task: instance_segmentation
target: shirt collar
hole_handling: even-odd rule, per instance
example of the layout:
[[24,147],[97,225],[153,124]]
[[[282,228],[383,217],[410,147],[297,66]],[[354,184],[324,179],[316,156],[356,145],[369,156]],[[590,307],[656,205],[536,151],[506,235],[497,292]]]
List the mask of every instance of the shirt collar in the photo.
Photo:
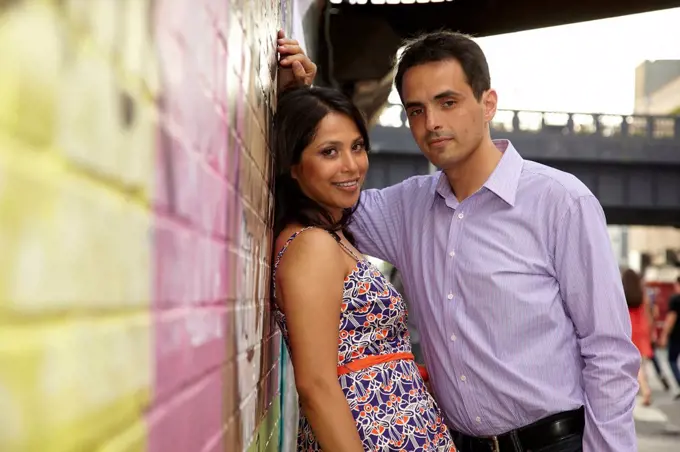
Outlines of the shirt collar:
[[[507,203],[511,206],[514,206],[520,177],[523,165],[523,159],[516,150],[509,140],[493,140],[494,144],[503,155],[498,164],[483,186]],[[433,188],[430,207],[436,196],[442,196],[453,209],[458,205],[458,200],[454,196],[445,174],[440,170]]]
[[497,166],[484,185],[488,189],[494,193],[508,204],[514,207],[518,185],[523,166],[523,159],[515,149],[509,140],[493,140],[496,146],[503,155]]

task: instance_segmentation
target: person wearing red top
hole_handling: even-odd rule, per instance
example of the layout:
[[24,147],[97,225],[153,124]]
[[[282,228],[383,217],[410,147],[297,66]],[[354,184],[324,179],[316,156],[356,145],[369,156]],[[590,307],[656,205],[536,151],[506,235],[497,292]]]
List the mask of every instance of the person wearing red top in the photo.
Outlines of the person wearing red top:
[[650,307],[642,285],[642,281],[639,275],[633,269],[625,269],[622,273],[622,281],[631,321],[632,331],[632,340],[634,344],[638,349],[640,353],[642,361],[638,375],[638,381],[640,388],[640,392],[643,398],[643,405],[647,406],[651,404],[651,392],[645,370],[645,361],[649,359],[653,356],[652,341],[652,319]]

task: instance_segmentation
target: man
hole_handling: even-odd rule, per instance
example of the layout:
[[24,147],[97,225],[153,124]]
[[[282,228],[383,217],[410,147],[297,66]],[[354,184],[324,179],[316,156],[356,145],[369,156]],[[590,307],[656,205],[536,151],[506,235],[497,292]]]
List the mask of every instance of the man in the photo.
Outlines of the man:
[[500,450],[582,450],[595,452],[636,451],[633,411],[640,357],[630,339],[631,329],[618,267],[613,257],[603,212],[595,196],[579,181],[569,174],[523,159],[508,141],[492,142],[489,125],[496,111],[497,94],[490,86],[489,70],[484,54],[475,42],[463,34],[441,32],[425,35],[407,44],[399,60],[395,82],[407,114],[411,131],[423,154],[442,172],[415,177],[389,188],[364,192],[351,229],[362,252],[389,261],[403,272],[404,285],[417,315],[423,353],[436,397],[459,441],[461,451],[487,450],[500,442]]
[[633,415],[640,356],[631,341],[631,327],[618,268],[613,256],[602,208],[590,191],[573,176],[522,158],[509,141],[491,141],[489,125],[496,111],[497,93],[491,88],[487,62],[480,47],[466,35],[439,31],[408,42],[399,60],[395,82],[406,111],[413,136],[424,155],[442,171],[426,176],[416,176],[387,189],[363,191],[351,228],[361,252],[393,263],[402,273],[405,290],[415,314],[431,385],[461,451],[628,452],[637,450]]
[[[668,346],[668,356],[670,367],[679,387],[680,385],[680,369],[678,365],[678,359],[680,356],[680,322],[677,321],[680,314],[680,277],[678,277],[674,283],[674,293],[670,298],[668,311],[666,315],[659,345],[662,347]],[[680,400],[680,392],[675,398]]]

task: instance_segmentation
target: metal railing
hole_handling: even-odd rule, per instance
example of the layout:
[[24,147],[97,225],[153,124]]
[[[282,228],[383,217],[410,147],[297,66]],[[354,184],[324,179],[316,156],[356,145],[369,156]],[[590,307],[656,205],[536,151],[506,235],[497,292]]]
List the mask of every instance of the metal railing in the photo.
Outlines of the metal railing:
[[520,132],[539,132],[558,133],[564,135],[598,135],[606,137],[640,137],[650,139],[671,139],[680,140],[680,116],[626,115],[593,114],[505,110],[499,110],[492,123],[492,127],[497,131]]
[[[562,135],[597,135],[605,137],[639,137],[648,139],[671,140],[680,141],[680,116],[628,115],[620,115],[531,111],[505,110],[498,110],[492,123],[492,128],[497,131],[510,132],[539,133],[554,133]],[[386,108],[381,115],[378,124],[387,127],[408,127],[408,123],[403,107],[393,104]]]

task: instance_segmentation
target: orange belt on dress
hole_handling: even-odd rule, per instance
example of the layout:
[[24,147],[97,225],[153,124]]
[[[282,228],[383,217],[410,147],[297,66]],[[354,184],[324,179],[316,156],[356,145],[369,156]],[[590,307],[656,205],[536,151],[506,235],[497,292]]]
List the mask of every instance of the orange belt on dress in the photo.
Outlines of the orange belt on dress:
[[[342,366],[338,366],[338,376],[340,376],[365,369],[376,365],[398,360],[416,360],[413,354],[409,352],[399,352],[397,353],[392,353],[367,356],[350,362]],[[419,372],[424,380],[427,381],[427,372],[423,366],[418,365]]]

